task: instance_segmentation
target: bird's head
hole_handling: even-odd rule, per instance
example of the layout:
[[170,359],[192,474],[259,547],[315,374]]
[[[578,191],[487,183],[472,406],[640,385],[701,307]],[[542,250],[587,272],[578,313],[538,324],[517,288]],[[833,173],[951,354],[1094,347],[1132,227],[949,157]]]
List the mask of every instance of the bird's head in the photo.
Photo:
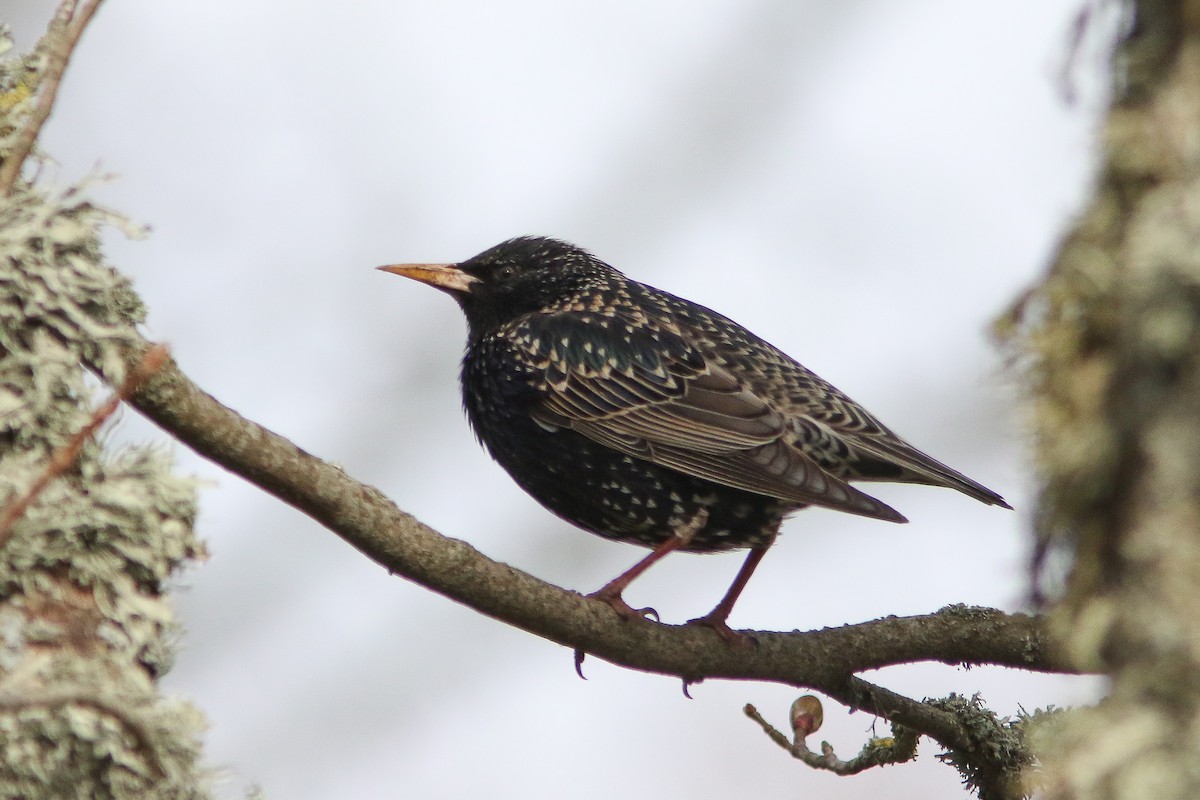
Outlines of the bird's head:
[[619,272],[576,245],[545,237],[519,237],[499,244],[465,261],[455,264],[399,264],[382,266],[377,269],[426,283],[451,295],[459,303],[467,319],[472,340],[481,338],[504,324],[525,314],[560,306],[589,290],[608,287],[624,279]]

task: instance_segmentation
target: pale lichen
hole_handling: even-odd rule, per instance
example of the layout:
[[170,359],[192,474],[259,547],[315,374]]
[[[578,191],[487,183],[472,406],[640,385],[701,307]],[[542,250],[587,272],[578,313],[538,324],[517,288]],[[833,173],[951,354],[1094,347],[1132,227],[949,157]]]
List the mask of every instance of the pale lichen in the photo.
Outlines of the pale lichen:
[[[196,488],[193,481],[174,475],[169,456],[160,449],[137,447],[114,453],[92,440],[0,538],[0,797],[194,798],[207,796],[206,777],[199,766],[201,715],[185,703],[162,697],[156,680],[169,668],[176,627],[164,582],[186,561],[203,555],[193,532]],[[114,217],[88,203],[79,187],[56,192],[21,181],[0,202],[0,507],[23,495],[48,468],[51,458],[90,417],[93,403],[82,363],[102,364],[109,377],[121,377],[121,349],[129,344],[144,311],[125,279],[103,262],[97,231]],[[0,62],[0,157],[8,156],[7,141],[27,111],[32,59],[11,58]]]

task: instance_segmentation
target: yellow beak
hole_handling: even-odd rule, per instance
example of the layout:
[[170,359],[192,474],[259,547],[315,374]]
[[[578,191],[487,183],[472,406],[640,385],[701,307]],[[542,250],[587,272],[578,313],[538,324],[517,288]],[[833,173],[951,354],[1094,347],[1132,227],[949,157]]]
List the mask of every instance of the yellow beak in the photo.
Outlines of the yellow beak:
[[376,268],[382,271],[398,275],[422,282],[442,290],[452,292],[467,292],[472,284],[478,282],[479,279],[463,271],[453,264],[395,264],[382,266]]

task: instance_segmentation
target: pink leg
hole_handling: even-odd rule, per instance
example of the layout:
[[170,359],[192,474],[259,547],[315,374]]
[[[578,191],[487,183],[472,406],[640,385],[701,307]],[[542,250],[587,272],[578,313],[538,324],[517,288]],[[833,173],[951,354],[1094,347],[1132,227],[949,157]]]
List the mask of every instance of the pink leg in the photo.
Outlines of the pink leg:
[[773,542],[774,538],[751,549],[747,557],[726,594],[712,611],[700,618],[690,620],[688,624],[709,626],[732,646],[745,647],[750,645],[752,641],[749,637],[734,631],[727,625],[727,619],[734,605],[760,562]]
[[699,530],[706,524],[709,516],[707,510],[702,509],[685,525],[674,532],[672,536],[656,547],[652,552],[626,571],[600,589],[587,596],[603,601],[616,610],[619,615],[626,619],[651,615],[657,619],[657,613],[652,608],[634,609],[623,600],[622,593],[632,581],[641,575],[651,566],[670,553],[688,544]]
[[684,544],[683,540],[676,536],[672,536],[628,570],[596,591],[588,595],[588,597],[603,601],[612,607],[623,618],[645,617],[649,615],[658,616],[653,608],[634,609],[623,600],[622,593],[629,584],[655,563]]

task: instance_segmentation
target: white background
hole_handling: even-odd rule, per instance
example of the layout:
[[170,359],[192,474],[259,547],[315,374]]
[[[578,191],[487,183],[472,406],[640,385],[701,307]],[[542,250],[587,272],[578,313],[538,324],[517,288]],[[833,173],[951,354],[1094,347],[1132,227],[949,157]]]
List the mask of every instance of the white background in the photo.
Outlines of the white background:
[[[43,143],[65,184],[98,168],[120,176],[93,194],[154,230],[148,241],[107,240],[111,260],[132,276],[151,310],[148,335],[170,344],[183,369],[220,400],[379,488],[424,521],[534,575],[584,592],[598,588],[645,552],[580,533],[538,508],[477,448],[460,413],[456,377],[465,324],[451,301],[426,287],[372,271],[388,261],[461,260],[513,234],[540,233],[576,241],[633,276],[718,309],[760,333],[851,394],[915,444],[1006,495],[1019,510],[988,508],[954,492],[918,487],[876,487],[913,522],[903,527],[817,510],[794,517],[732,616],[734,627],[804,629],[933,610],[955,602],[1023,608],[1032,484],[1013,381],[987,337],[988,323],[1040,274],[1089,183],[1101,63],[1087,52],[1075,71],[1084,99],[1066,104],[1060,80],[1078,1],[609,2],[293,2],[108,0],[76,55]],[[587,683],[574,676],[570,651],[497,623],[386,573],[311,521],[179,447],[180,470],[204,478],[199,525],[213,558],[178,581],[177,604],[188,631],[168,689],[192,697],[210,718],[207,751],[223,798],[260,784],[272,798],[452,798],[961,797],[958,779],[925,741],[920,762],[843,780],[808,770],[771,744],[739,710],[748,700],[782,726],[793,688],[708,681],[683,698],[679,682],[587,661]],[[1000,713],[1083,700],[1096,690],[1093,681],[921,665],[867,676],[916,697],[979,692]],[[742,558],[673,556],[635,584],[627,598],[675,623],[707,611],[723,592]],[[847,758],[866,741],[872,719],[828,702],[823,732]],[[51,3],[23,0],[6,13],[27,48],[50,14]],[[117,439],[159,436],[129,411]]]

